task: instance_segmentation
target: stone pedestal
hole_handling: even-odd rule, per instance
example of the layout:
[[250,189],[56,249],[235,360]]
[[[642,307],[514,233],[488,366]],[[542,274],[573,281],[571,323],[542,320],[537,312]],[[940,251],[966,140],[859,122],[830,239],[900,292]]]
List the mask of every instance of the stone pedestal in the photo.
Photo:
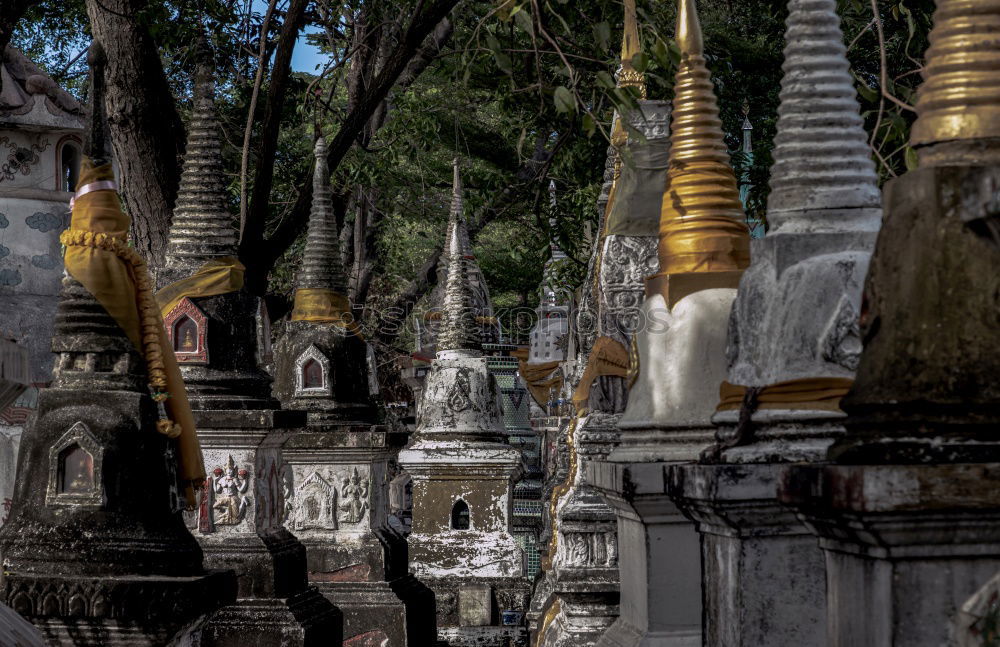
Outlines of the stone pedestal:
[[371,425],[341,425],[337,426],[313,426],[290,435],[282,448],[287,467],[284,484],[287,493],[285,525],[294,532],[306,548],[309,579],[344,615],[344,635],[348,641],[377,634],[387,647],[411,647],[433,643],[435,636],[433,593],[408,573],[406,540],[388,524],[389,464],[400,442],[386,427]]
[[621,586],[620,617],[596,644],[613,647],[696,647],[701,645],[701,578],[698,535],[694,526],[665,494],[666,465],[661,463],[629,464],[601,462],[596,464],[592,478],[615,508],[618,518],[619,565]]
[[739,430],[737,410],[717,413],[719,443],[717,464],[673,465],[668,470],[667,493],[696,525],[700,534],[705,606],[705,645],[745,647],[789,644],[825,646],[825,563],[815,536],[777,499],[781,474],[789,462],[820,462],[836,437],[843,434],[843,414],[817,411],[763,410],[753,413],[750,427]]
[[301,412],[262,409],[194,411],[208,476],[196,514],[189,515],[189,522],[200,542],[208,565],[235,570],[238,581],[238,601],[209,618],[203,630],[205,644],[236,645],[251,642],[270,645],[320,645],[341,639],[341,613],[306,582],[306,548],[283,525],[284,507],[282,446],[290,429],[305,423]]
[[825,646],[825,569],[823,556],[815,537],[796,517],[793,511],[781,505],[777,499],[777,490],[784,466],[776,464],[691,465],[670,466],[668,473],[668,491],[675,502],[696,525],[700,534],[706,623],[704,644],[721,647],[754,647],[794,645]]
[[782,501],[795,507],[819,540],[826,557],[828,612],[828,646],[835,647],[935,647],[949,643],[960,608],[1000,570],[1000,496],[995,488],[983,486],[1000,480],[1000,463],[984,464],[856,466],[837,465],[788,467],[781,490]]

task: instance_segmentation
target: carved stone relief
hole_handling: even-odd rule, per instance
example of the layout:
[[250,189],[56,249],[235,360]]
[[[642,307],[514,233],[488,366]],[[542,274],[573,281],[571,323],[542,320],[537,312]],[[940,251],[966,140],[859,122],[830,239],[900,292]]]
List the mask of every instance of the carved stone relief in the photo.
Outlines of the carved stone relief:
[[362,479],[357,468],[354,467],[351,474],[348,478],[343,479],[342,491],[342,502],[340,508],[340,520],[347,524],[356,524],[361,522],[369,508],[369,486],[366,478]]
[[244,519],[251,499],[247,494],[250,483],[250,475],[247,469],[238,468],[230,455],[226,467],[217,467],[213,470],[212,487],[213,501],[210,508],[214,526],[231,525],[237,525]]
[[560,532],[561,540],[558,545],[558,555],[557,560],[560,565],[567,567],[613,567],[618,565],[618,557],[617,538],[615,532]]
[[329,531],[346,529],[345,526],[357,526],[363,522],[370,509],[370,473],[367,465],[343,465],[337,466],[309,465],[298,465],[290,469],[291,477],[285,481],[288,491],[284,496],[283,509],[287,519],[286,524],[291,530],[312,530]]
[[658,259],[656,255],[657,237],[647,236],[608,236],[601,259],[600,274],[601,290],[600,294],[601,326],[600,334],[614,338],[627,345],[628,337],[638,327],[640,309],[644,296],[644,279],[658,271]]
[[859,315],[851,303],[851,299],[847,294],[843,294],[821,339],[822,358],[830,362],[835,363],[850,371],[856,371],[859,363],[862,346],[859,323]]

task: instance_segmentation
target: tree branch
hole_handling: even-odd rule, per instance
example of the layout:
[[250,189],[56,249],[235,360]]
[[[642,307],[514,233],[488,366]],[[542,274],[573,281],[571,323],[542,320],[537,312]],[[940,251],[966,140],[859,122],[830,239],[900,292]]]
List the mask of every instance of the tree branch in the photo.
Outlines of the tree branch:
[[[412,83],[427,66],[451,35],[451,25],[445,16],[460,0],[437,0],[415,18],[401,38],[397,47],[388,55],[384,64],[365,94],[359,98],[344,120],[330,144],[328,162],[331,170],[335,170],[399,80],[406,79],[408,84]],[[293,242],[305,227],[312,198],[311,167],[300,180],[298,197],[289,214],[264,243],[262,235],[267,213],[266,208],[252,208],[249,216],[254,222],[253,236],[245,235],[241,245],[241,255],[255,259],[254,265],[248,267],[248,282],[255,291],[263,292],[268,274],[276,261]],[[436,29],[440,24],[446,21],[447,27]],[[433,31],[435,36],[427,39]]]

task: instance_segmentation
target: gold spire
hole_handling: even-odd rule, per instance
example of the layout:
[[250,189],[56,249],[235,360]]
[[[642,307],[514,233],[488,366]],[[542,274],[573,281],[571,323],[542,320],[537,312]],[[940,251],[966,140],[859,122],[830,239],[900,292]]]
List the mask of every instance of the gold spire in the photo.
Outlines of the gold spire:
[[[912,127],[910,142],[914,147],[926,147],[949,142],[959,142],[959,147],[944,147],[943,155],[935,154],[932,163],[951,161],[970,161],[969,139],[1000,138],[1000,0],[938,0],[923,74],[925,81],[919,90],[916,107],[918,118]],[[926,151],[922,151],[921,162],[928,161]]]
[[635,69],[632,62],[634,56],[641,53],[641,49],[635,0],[624,0],[624,21],[621,54],[621,66],[617,75],[617,84],[619,88],[632,87],[638,88],[642,98],[646,99],[646,87],[644,74]]
[[[624,0],[624,21],[620,66],[616,73],[617,87],[621,88],[636,87],[642,100],[647,98],[647,92],[644,74],[635,69],[632,62],[634,56],[640,53],[641,49],[635,0]],[[622,118],[615,118],[612,126],[611,142],[613,146],[620,149],[627,143],[628,137]],[[620,170],[620,158],[616,163],[616,177]]]
[[[703,41],[694,0],[679,0],[676,39],[681,51],[681,60],[678,67],[672,111],[671,148],[666,188],[661,208],[659,242],[660,279],[659,288],[670,306],[685,295],[706,287],[720,287],[715,280],[708,280],[707,273],[728,286],[749,264],[749,237],[735,178],[723,137],[716,99],[703,53]],[[678,275],[687,275],[682,281]]]

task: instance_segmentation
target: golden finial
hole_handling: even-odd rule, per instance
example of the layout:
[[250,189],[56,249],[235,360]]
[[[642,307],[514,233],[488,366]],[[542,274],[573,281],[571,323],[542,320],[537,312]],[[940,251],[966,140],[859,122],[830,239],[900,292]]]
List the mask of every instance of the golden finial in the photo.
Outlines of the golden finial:
[[[968,140],[1000,138],[1000,0],[938,0],[923,73],[925,81],[919,90],[916,106],[918,117],[912,128],[910,142],[912,146],[924,148],[955,141],[959,146],[935,146],[936,150],[921,150],[921,163],[971,162],[975,156],[982,161],[984,151],[968,149]],[[999,156],[994,152],[988,156],[994,161]],[[999,146],[988,147],[989,152],[999,150]]]
[[738,284],[739,273],[749,265],[749,236],[733,170],[724,140],[713,87],[703,54],[703,41],[694,0],[679,0],[676,39],[681,51],[681,59],[677,71],[672,112],[671,147],[666,189],[661,208],[659,242],[660,273],[654,279],[670,306],[682,297],[703,288]]
[[632,87],[638,88],[641,98],[646,99],[646,87],[644,74],[636,70],[632,62],[634,57],[641,52],[636,6],[635,0],[624,0],[624,21],[621,54],[621,66],[617,74],[617,84],[619,88]]
[[703,36],[694,0],[679,0],[675,40],[682,54],[703,56]]
[[[640,53],[641,49],[635,0],[624,0],[624,21],[620,66],[616,73],[617,87],[622,88],[633,87],[637,88],[641,99],[647,99],[647,93],[644,74],[636,70],[632,62],[634,56]],[[612,145],[620,149],[627,143],[628,136],[622,119],[616,118],[613,124],[611,138]],[[616,163],[616,175],[620,173],[620,158]]]

